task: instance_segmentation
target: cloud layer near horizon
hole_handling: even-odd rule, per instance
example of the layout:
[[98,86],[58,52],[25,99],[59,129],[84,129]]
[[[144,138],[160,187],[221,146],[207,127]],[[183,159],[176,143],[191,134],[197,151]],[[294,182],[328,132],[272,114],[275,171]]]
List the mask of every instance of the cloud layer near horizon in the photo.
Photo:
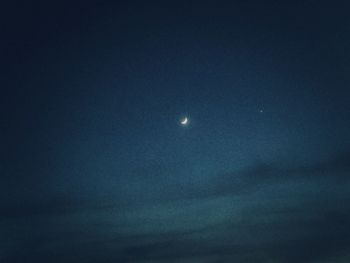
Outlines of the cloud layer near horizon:
[[84,198],[79,200],[74,197],[64,196],[57,196],[38,201],[21,200],[3,207],[0,225],[2,234],[0,238],[0,259],[5,262],[177,262],[344,262],[350,259],[350,208],[349,155],[345,154],[313,166],[289,169],[270,164],[259,164],[240,171],[206,176],[202,181],[188,179],[185,183],[173,176],[170,170],[156,165],[137,170],[123,179],[119,176],[114,192],[108,192],[104,195]]

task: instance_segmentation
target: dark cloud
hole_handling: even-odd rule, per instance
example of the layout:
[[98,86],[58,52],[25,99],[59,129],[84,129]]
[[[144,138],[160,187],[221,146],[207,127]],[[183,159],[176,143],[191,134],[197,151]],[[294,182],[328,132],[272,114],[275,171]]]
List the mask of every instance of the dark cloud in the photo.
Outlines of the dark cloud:
[[58,215],[64,213],[69,212],[73,209],[76,204],[76,201],[67,198],[61,197],[57,197],[54,199],[51,198],[47,200],[43,199],[44,200],[15,200],[10,203],[2,204],[1,214],[3,219],[6,218],[29,217],[34,216],[41,216]]
[[[162,176],[163,168],[156,166],[148,167],[143,175],[153,175],[137,182],[143,187],[149,199],[143,203],[133,202],[132,195],[106,199],[77,201],[64,199],[50,200],[43,200],[34,204],[27,202],[2,209],[1,229],[7,228],[0,241],[4,248],[1,256],[9,262],[20,262],[26,259],[30,262],[43,262],[50,259],[51,262],[73,262],[80,260],[107,262],[231,262],[259,262],[263,261],[282,262],[319,262],[328,258],[336,262],[337,258],[346,257],[350,242],[349,182],[342,173],[348,174],[347,155],[340,155],[334,160],[328,160],[313,166],[296,169],[285,169],[271,165],[259,165],[237,172],[215,175],[206,184],[176,192],[178,185],[174,184],[163,185],[164,189],[154,189],[152,184],[159,181]],[[136,198],[144,198],[138,189]],[[340,186],[338,180],[330,180],[335,177],[342,178]],[[144,172],[138,169],[138,177]],[[130,205],[119,205],[128,201]]]

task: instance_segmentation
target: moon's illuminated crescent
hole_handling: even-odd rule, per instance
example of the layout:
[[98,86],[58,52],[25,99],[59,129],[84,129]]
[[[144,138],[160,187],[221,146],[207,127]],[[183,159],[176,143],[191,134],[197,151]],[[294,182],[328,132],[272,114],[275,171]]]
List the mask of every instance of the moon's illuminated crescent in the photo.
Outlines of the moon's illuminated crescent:
[[185,118],[181,120],[181,124],[184,125],[186,125],[188,123],[188,119],[186,116]]

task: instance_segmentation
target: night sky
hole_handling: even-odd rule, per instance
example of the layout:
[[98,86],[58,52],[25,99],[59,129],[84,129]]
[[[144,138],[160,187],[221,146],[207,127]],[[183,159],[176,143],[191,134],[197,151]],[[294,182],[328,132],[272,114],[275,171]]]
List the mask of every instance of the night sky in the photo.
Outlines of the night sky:
[[[0,263],[114,262],[149,263],[177,262],[206,263],[307,263],[350,263],[350,1],[293,0],[180,1],[83,1],[61,2],[9,1],[1,6],[0,145]],[[180,124],[184,117],[188,119],[187,125]]]

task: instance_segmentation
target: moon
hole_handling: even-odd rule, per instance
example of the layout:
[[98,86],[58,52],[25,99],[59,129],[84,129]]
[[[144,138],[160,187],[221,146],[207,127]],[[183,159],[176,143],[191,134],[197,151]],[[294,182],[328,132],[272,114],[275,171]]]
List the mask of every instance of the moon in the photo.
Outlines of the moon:
[[188,118],[186,117],[182,119],[181,122],[182,125],[187,125],[188,123]]

